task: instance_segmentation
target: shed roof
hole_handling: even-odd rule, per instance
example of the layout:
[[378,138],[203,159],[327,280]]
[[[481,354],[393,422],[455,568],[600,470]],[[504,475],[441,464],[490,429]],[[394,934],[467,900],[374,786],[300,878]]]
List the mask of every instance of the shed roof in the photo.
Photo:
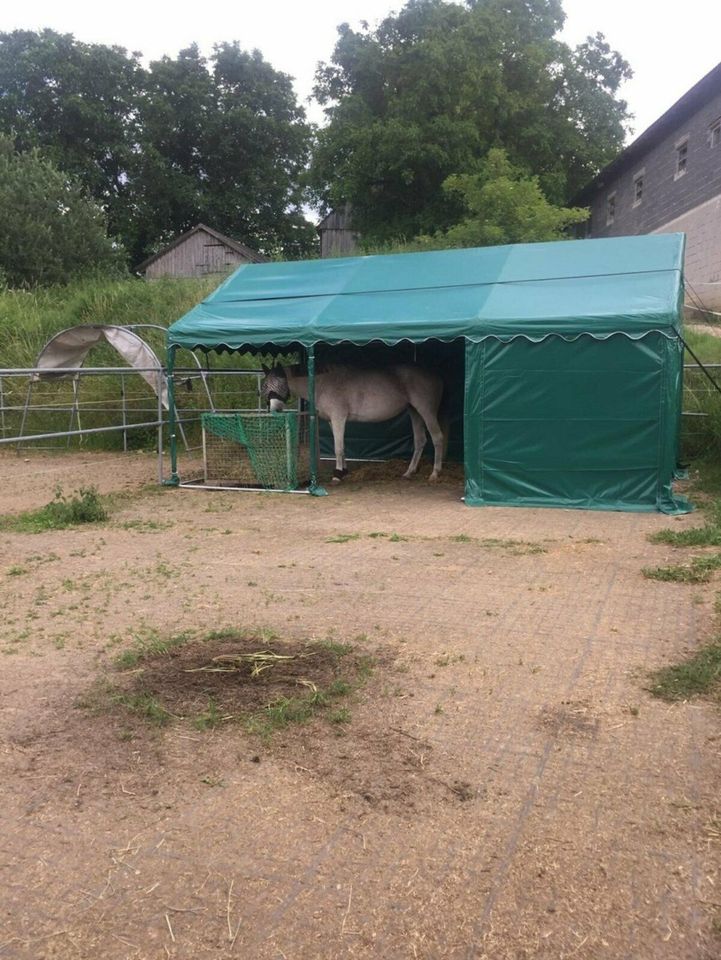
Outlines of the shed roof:
[[655,329],[674,336],[680,322],[684,234],[659,235],[529,244],[418,253],[242,265],[207,298],[169,328],[168,344],[196,349],[261,349],[273,346],[383,342],[468,339],[476,342],[490,336],[506,338],[522,335],[534,340],[555,334],[571,338],[587,333],[600,339],[619,332],[637,338]]
[[137,266],[137,272],[143,272],[158,259],[177,247],[199,232],[204,232],[241,255],[252,263],[263,263],[268,259],[263,255],[241,243],[204,224],[200,223],[179,236],[169,244],[146,259]]

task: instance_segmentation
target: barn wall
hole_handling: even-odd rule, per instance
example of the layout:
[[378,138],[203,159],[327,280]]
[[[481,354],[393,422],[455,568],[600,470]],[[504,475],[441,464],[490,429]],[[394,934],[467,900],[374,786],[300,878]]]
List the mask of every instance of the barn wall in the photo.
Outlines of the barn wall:
[[198,231],[177,246],[163,254],[148,267],[145,274],[148,279],[154,279],[162,277],[200,277],[212,274],[223,274],[248,261],[242,255],[214,237],[202,231]]
[[[681,119],[666,136],[596,189],[591,200],[591,221],[589,235],[593,238],[668,232],[685,232],[687,236],[685,276],[710,309],[721,310],[721,143],[711,137],[711,130],[721,117],[721,90],[692,114]],[[680,177],[676,171],[676,145],[688,136],[687,171]],[[640,202],[635,200],[634,177],[643,174],[643,196]],[[615,194],[615,217],[608,223],[607,204],[611,194]]]
[[347,229],[323,229],[319,231],[320,235],[320,254],[321,258],[325,258],[341,256],[350,256],[356,254],[358,250],[358,246],[356,234]]
[[350,206],[346,204],[343,209],[331,211],[317,227],[320,239],[320,254],[321,258],[344,256],[350,256],[356,254],[358,250],[358,234],[351,229],[351,217]]
[[[699,298],[708,309],[721,312],[721,195],[689,211],[680,217],[666,224],[654,232],[684,232],[687,236],[687,242],[684,273],[695,298]],[[687,296],[687,302],[694,303],[692,299]]]

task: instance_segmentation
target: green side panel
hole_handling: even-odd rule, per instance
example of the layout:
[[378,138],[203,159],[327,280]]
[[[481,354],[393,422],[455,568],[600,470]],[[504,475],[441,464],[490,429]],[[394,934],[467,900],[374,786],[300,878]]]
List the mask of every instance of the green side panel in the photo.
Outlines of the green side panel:
[[689,507],[671,494],[678,438],[678,378],[682,371],[680,342],[654,332],[637,341],[620,334],[600,342],[587,335],[570,342],[555,336],[536,344],[522,337],[505,343],[494,339],[467,345],[465,434],[466,502],[472,504],[559,506],[596,509],[686,511]]

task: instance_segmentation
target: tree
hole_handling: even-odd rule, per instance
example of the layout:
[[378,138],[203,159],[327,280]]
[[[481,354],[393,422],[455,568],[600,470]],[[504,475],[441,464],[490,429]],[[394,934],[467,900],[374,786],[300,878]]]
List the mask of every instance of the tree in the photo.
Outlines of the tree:
[[571,208],[554,205],[547,200],[541,189],[538,177],[528,177],[510,163],[504,151],[498,148],[491,150],[476,174],[456,174],[447,179],[443,186],[446,192],[460,198],[466,210],[464,219],[444,233],[429,239],[435,247],[462,247],[559,240],[564,238],[569,226],[588,220],[589,212],[586,208]]
[[40,148],[44,156],[82,185],[107,213],[112,231],[116,232],[124,218],[122,212],[128,198],[130,173],[135,157],[137,100],[144,74],[136,53],[130,55],[121,47],[81,43],[68,34],[61,34],[48,29],[39,32],[21,31],[0,34],[0,133],[12,138],[18,151]]
[[467,0],[463,3],[448,3],[443,0],[410,0],[400,12],[385,19],[376,30],[341,25],[331,63],[318,67],[315,95],[325,107],[329,125],[319,131],[310,175],[316,199],[326,207],[351,202],[354,226],[369,242],[386,242],[449,229],[466,215],[461,195],[443,190],[442,184],[453,174],[474,175],[491,148],[503,148],[512,164],[537,179],[540,188],[551,204],[563,204],[618,150],[623,142],[626,104],[616,96],[621,81],[631,74],[627,64],[598,34],[574,50],[555,38],[565,19],[560,0]]
[[285,256],[301,256],[316,245],[314,230],[302,214],[303,197],[300,180],[309,155],[310,131],[301,108],[297,106],[290,78],[274,70],[257,51],[246,53],[235,43],[216,45],[210,65],[194,45],[180,53],[176,59],[166,57],[151,64],[139,109],[141,140],[139,170],[134,192],[136,221],[145,234],[138,246],[150,237],[157,244],[203,220],[270,255],[281,251]]
[[315,232],[303,215],[301,178],[308,159],[311,130],[297,104],[290,77],[277,71],[256,51],[247,54],[235,43],[218,45],[208,62],[193,45],[175,58],[164,57],[144,69],[138,55],[117,47],[84,44],[67,35],[45,30],[0,33],[0,133],[11,137],[19,151],[37,147],[61,169],[79,181],[107,214],[111,232],[121,237],[135,264],[182,231],[202,220],[269,255],[301,256],[316,245]]
[[91,272],[121,272],[124,267],[124,250],[107,237],[105,217],[98,206],[84,195],[82,187],[34,150],[18,154],[9,140],[0,138],[0,209],[4,212],[0,222],[0,273],[8,286],[19,287],[62,283]]

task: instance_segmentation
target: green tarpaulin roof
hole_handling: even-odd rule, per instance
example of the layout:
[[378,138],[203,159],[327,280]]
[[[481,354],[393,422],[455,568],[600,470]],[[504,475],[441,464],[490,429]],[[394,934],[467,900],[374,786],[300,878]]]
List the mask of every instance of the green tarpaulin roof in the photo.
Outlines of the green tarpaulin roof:
[[661,235],[530,244],[419,253],[243,265],[196,307],[169,328],[168,345],[209,349],[241,349],[294,344],[386,342],[466,339],[477,342],[490,336],[504,338],[523,336],[537,341],[555,333],[569,339],[586,333],[602,339],[618,332],[636,338],[654,330],[674,336],[680,319],[684,234]]

